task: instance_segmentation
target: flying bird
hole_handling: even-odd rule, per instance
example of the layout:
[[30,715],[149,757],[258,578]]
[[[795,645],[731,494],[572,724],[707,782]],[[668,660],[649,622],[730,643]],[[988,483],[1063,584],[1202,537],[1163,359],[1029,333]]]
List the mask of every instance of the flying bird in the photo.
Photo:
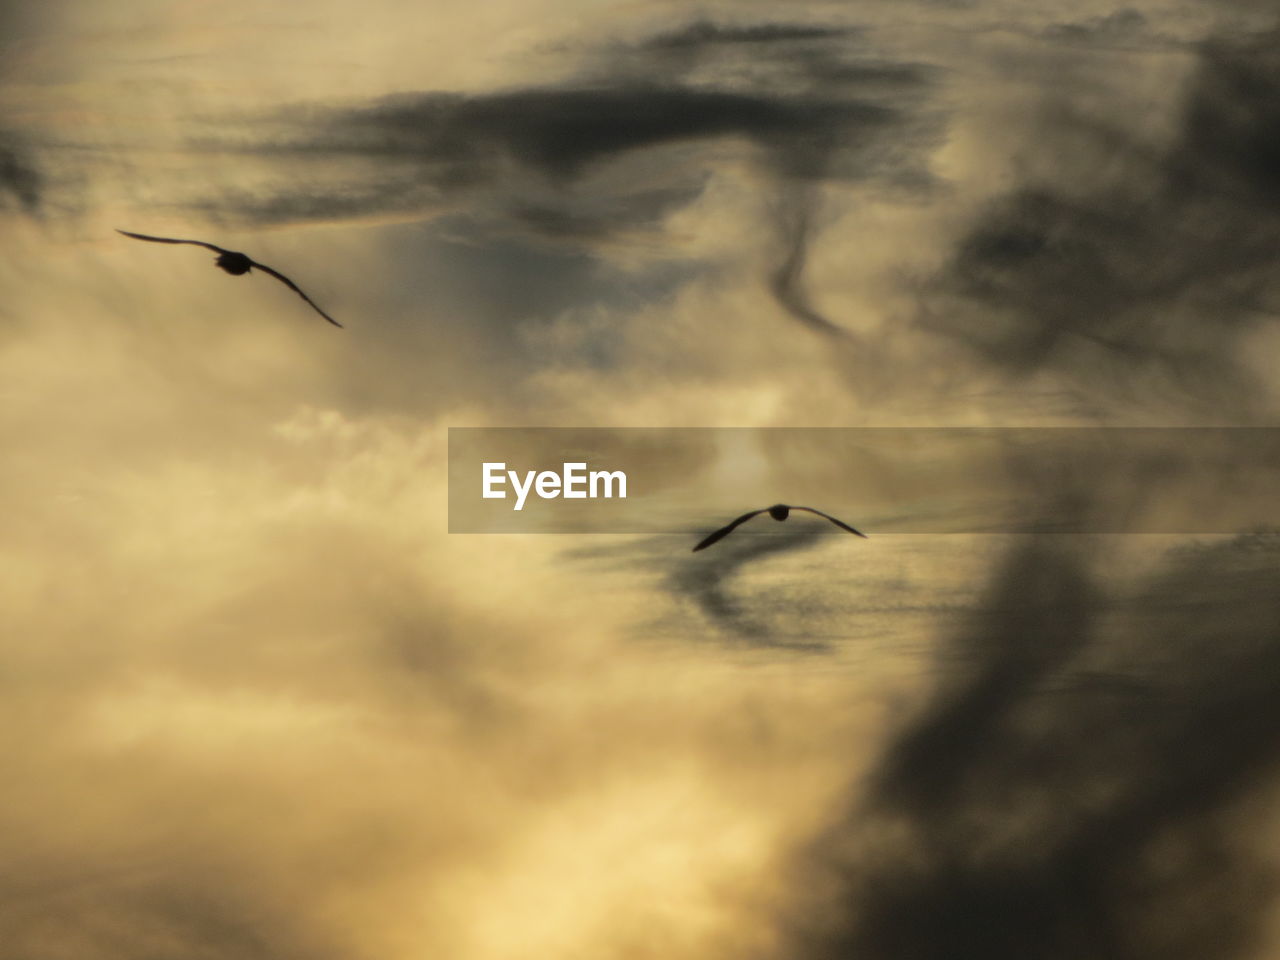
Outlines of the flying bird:
[[233,276],[243,275],[255,268],[276,278],[295,292],[318,313],[333,325],[342,328],[341,324],[326,313],[307,296],[300,288],[284,275],[273,269],[252,259],[243,253],[228,250],[209,243],[195,240],[165,238],[134,233],[117,229],[118,233],[135,239],[160,243],[197,245],[219,253],[215,265]]
[[834,517],[814,508],[802,506],[791,506],[784,504],[775,505],[750,512],[739,517],[706,537],[693,548],[693,553],[712,545],[728,535],[739,526],[761,514],[768,513],[775,521],[785,521],[792,510],[801,510],[823,517],[842,529],[857,536],[867,538],[864,534]]

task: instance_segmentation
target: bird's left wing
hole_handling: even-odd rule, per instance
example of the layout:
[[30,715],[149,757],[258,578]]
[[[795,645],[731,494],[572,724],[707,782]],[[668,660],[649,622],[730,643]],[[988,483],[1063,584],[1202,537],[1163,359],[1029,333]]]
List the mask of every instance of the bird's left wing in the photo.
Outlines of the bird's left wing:
[[295,292],[317,312],[329,322],[334,325],[341,328],[343,325],[331,317],[309,298],[299,287],[283,274],[267,266],[256,261],[251,261],[252,266],[278,279]]
[[166,238],[140,234],[122,230],[116,228],[116,232],[131,238],[152,242],[175,244],[184,244],[201,246],[221,254],[231,252],[220,247],[206,242],[195,240],[171,238]]
[[746,513],[725,526],[713,532],[692,548],[693,553],[710,546],[726,536],[740,525],[761,514],[767,512],[767,508]]
[[825,518],[834,524],[850,533],[863,538],[868,536],[832,516],[814,508],[801,506],[792,506],[791,510],[803,510]]

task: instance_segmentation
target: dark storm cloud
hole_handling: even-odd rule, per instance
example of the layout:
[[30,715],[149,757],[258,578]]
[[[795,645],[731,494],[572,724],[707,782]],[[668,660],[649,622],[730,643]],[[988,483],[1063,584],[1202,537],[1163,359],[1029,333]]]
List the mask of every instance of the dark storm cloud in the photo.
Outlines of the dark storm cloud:
[[[293,154],[359,158],[392,171],[391,185],[372,190],[268,198],[242,212],[258,219],[273,219],[288,211],[348,217],[357,211],[363,195],[376,211],[400,202],[444,201],[474,190],[569,189],[607,161],[659,147],[681,147],[729,137],[744,140],[767,152],[779,170],[796,174],[819,173],[833,147],[845,140],[854,148],[891,135],[900,118],[891,107],[855,99],[803,97],[673,86],[644,85],[624,87],[539,88],[472,96],[441,93],[402,94],[368,107],[324,114],[289,142],[254,147],[256,152],[286,156]],[[666,184],[649,192],[652,199],[630,214],[636,220],[687,197]],[[868,148],[861,173],[874,172],[874,157]],[[634,203],[645,194],[626,191],[620,194]]]
[[813,848],[805,881],[829,892],[795,928],[794,958],[1048,958],[1109,957],[1118,960],[1189,960],[1210,955],[1226,959],[1250,955],[1280,880],[1258,850],[1243,802],[1274,780],[1280,755],[1280,599],[1280,535],[1265,533],[1173,552],[1159,570],[1126,597],[1109,596],[1082,547],[1037,539],[1015,547],[998,569],[977,615],[943,647],[939,687],[915,721],[891,741],[862,801]]
[[443,94],[402,95],[370,109],[340,114],[310,146],[336,151],[352,150],[365,155],[411,157],[437,172],[438,183],[466,185],[494,172],[494,163],[509,159],[556,180],[573,180],[592,164],[629,151],[734,135],[762,144],[777,144],[782,157],[799,157],[843,129],[873,136],[894,119],[889,109],[855,100],[796,98],[693,88],[652,86],[627,88],[534,89],[472,97]]
[[1120,126],[1060,105],[1044,116],[1039,160],[1057,168],[992,201],[960,242],[942,281],[942,294],[927,307],[927,325],[961,339],[998,367],[1018,375],[1052,368],[1093,383],[1109,381],[1132,388],[1160,383],[1201,399],[1246,405],[1254,387],[1238,361],[1242,336],[1273,316],[1279,304],[1274,265],[1280,230],[1280,35],[1272,33],[1247,39],[1204,43],[1183,98],[1177,135],[1166,144],[1147,143]]
[[[928,182],[927,152],[937,141],[937,124],[921,115],[930,77],[920,65],[868,58],[858,29],[788,25],[718,26],[702,22],[603,54],[572,83],[466,95],[431,91],[402,94],[357,108],[295,110],[250,130],[239,144],[202,142],[203,149],[245,149],[267,159],[352,162],[360,172],[343,183],[257,195],[228,195],[208,206],[256,223],[450,211],[543,239],[589,245],[631,230],[658,227],[667,215],[696,200],[724,150],[712,156],[711,145],[741,147],[762,178],[765,190],[781,197],[777,228],[784,248],[767,281],[779,304],[801,322],[829,332],[838,328],[814,307],[802,279],[817,193],[810,187],[825,182],[877,182],[894,190],[916,190]],[[734,80],[692,79],[699,64],[728,69]]]

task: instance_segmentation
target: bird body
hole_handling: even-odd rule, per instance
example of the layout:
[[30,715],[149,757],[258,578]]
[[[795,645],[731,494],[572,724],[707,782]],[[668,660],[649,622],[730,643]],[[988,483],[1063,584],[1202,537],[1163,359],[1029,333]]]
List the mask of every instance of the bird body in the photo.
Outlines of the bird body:
[[782,504],[775,505],[750,512],[739,517],[730,523],[708,535],[693,548],[694,553],[714,544],[728,535],[739,526],[766,512],[776,521],[785,521],[793,510],[805,511],[822,517],[844,530],[859,537],[866,538],[864,534],[834,517],[814,508],[803,506],[794,506]]
[[231,275],[242,275],[250,271],[254,263],[246,254],[228,251],[219,255],[214,264]]
[[231,251],[203,241],[151,236],[116,229],[118,233],[135,239],[160,243],[196,245],[213,251],[218,254],[215,265],[229,274],[235,276],[243,275],[255,268],[276,278],[295,292],[318,313],[334,326],[343,327],[340,323],[327,314],[316,304],[292,281],[284,275],[266,265],[253,260],[241,252]]

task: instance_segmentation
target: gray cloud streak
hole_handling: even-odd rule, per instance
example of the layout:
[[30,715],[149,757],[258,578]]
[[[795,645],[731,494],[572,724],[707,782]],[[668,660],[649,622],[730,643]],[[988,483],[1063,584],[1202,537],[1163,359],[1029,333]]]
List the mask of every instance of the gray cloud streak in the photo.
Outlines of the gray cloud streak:
[[740,535],[738,541],[716,544],[716,553],[683,558],[667,577],[666,587],[674,596],[690,598],[708,620],[731,636],[755,646],[807,651],[825,651],[826,644],[806,642],[799,643],[786,639],[784,623],[789,620],[788,611],[781,611],[757,597],[739,595],[734,588],[736,578],[746,567],[774,556],[813,548],[822,542],[826,532],[813,526],[797,526],[778,535],[753,537]]

